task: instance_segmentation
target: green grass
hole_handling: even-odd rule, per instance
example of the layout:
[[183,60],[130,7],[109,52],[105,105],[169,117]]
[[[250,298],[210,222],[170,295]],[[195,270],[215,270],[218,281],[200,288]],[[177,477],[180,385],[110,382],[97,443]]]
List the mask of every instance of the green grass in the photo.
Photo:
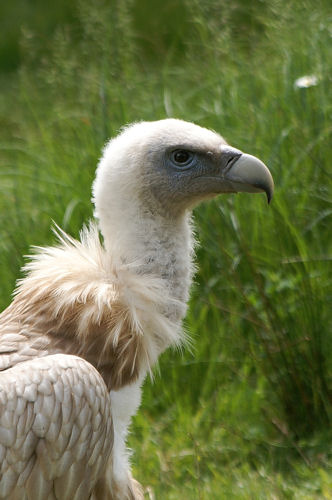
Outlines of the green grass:
[[[332,498],[331,451],[331,297],[331,171],[330,167],[331,103],[328,92],[331,59],[328,2],[272,0],[248,2],[198,1],[141,2],[137,0],[85,2],[75,2],[76,22],[67,26],[60,25],[48,41],[26,27],[21,38],[21,64],[17,72],[1,78],[0,123],[3,132],[0,145],[0,257],[1,307],[6,306],[29,245],[43,245],[54,241],[50,229],[52,219],[76,237],[83,222],[91,217],[90,188],[99,154],[105,140],[130,121],[175,116],[218,130],[233,145],[260,157],[269,165],[276,183],[275,196],[269,208],[263,197],[246,195],[224,196],[195,210],[198,246],[197,255],[198,270],[185,326],[193,338],[193,353],[167,353],[162,358],[154,383],[146,381],[141,411],[135,418],[129,444],[135,449],[133,460],[135,475],[148,488],[147,499],[311,499]],[[317,85],[306,89],[294,87],[297,77],[313,74],[319,79]]]

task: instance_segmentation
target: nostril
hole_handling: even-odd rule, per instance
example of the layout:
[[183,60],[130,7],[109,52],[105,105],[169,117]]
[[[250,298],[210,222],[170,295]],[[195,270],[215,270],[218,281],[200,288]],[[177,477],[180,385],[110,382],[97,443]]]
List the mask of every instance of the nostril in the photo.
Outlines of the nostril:
[[228,171],[233,165],[240,157],[242,153],[241,153],[237,151],[228,151],[224,153],[222,158],[223,160],[223,168]]
[[230,156],[227,160],[226,167],[227,167],[232,163],[233,163],[235,159],[237,159],[239,155],[232,155],[234,156]]
[[242,151],[226,144],[224,144],[220,146],[221,156],[221,165],[220,165],[223,172],[225,175],[231,169],[234,164],[242,155]]

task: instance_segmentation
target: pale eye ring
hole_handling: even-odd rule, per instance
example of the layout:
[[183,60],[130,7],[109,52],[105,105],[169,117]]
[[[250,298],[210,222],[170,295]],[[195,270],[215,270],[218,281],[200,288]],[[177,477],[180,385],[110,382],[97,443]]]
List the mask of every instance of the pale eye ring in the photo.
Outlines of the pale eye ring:
[[180,149],[173,151],[171,157],[174,164],[181,167],[188,166],[191,162],[193,158],[193,157],[192,153],[186,150],[183,150]]

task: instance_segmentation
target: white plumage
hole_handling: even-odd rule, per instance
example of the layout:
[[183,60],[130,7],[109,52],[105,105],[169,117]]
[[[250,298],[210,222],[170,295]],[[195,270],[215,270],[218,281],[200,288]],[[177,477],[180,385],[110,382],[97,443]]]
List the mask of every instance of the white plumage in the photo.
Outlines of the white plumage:
[[270,199],[273,191],[272,177],[262,162],[231,147],[216,133],[187,122],[171,119],[135,124],[127,128],[107,145],[98,167],[93,189],[96,216],[104,241],[100,241],[99,230],[94,222],[82,230],[81,241],[75,241],[58,229],[59,245],[49,248],[38,248],[25,268],[26,277],[18,283],[13,302],[0,316],[0,469],[0,498],[29,500],[106,499],[122,500],[143,498],[141,488],[131,476],[125,442],[128,426],[140,403],[140,386],[160,355],[168,346],[181,344],[185,339],[180,325],[185,313],[193,271],[192,259],[193,243],[189,210],[199,202],[223,192],[245,191],[254,192],[265,191]]

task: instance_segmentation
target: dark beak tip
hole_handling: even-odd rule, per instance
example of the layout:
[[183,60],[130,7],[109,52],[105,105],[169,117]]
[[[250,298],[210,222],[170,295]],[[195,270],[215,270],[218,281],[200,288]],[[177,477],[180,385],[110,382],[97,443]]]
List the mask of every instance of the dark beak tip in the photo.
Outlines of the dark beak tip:
[[274,183],[271,175],[272,183],[272,184],[265,190],[267,198],[267,201],[270,206],[274,193]]

